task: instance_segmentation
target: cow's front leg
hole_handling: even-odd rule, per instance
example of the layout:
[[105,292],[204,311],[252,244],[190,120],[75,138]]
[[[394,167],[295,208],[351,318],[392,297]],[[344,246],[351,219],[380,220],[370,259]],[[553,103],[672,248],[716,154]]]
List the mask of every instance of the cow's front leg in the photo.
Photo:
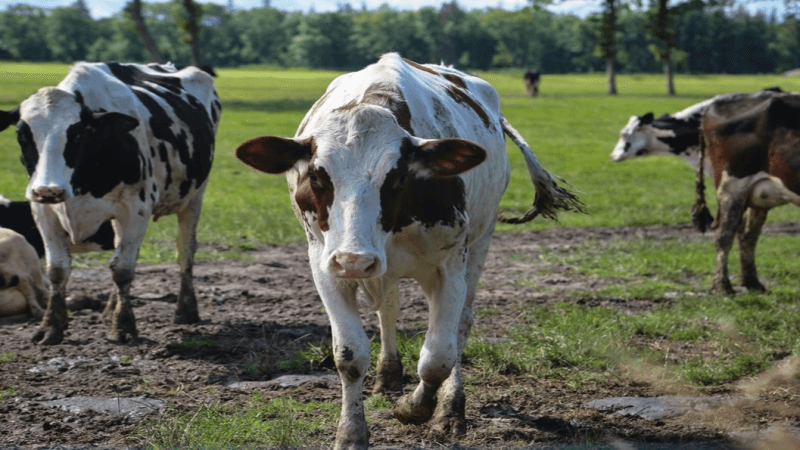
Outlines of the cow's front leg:
[[715,236],[716,262],[715,273],[712,286],[713,292],[730,294],[734,293],[730,280],[728,270],[728,255],[746,208],[747,195],[741,190],[727,187],[735,184],[729,179],[722,183],[718,191],[718,199],[719,209],[717,221],[718,225]]
[[335,449],[368,449],[369,432],[364,413],[362,393],[364,379],[369,368],[370,360],[370,342],[365,333],[358,313],[356,297],[356,283],[337,279],[325,273],[319,273],[318,266],[312,255],[311,264],[316,286],[328,314],[332,329],[334,359],[342,385],[342,408],[337,428],[335,443]]
[[193,272],[194,256],[197,248],[196,229],[201,211],[204,187],[194,195],[195,196],[185,209],[178,213],[178,232],[176,245],[178,253],[178,263],[180,268],[181,284],[174,318],[174,322],[178,324],[187,324],[196,323],[200,320],[193,283]]
[[121,342],[135,342],[138,338],[138,332],[136,326],[135,317],[130,298],[130,288],[135,276],[136,261],[138,256],[138,252],[145,234],[147,226],[147,219],[128,222],[120,221],[112,220],[117,238],[115,254],[111,258],[110,267],[115,287],[105,308],[104,315],[110,316],[110,328],[107,335],[108,339]]
[[741,285],[747,289],[762,292],[768,291],[759,280],[757,273],[755,261],[755,253],[757,242],[763,226],[767,219],[768,209],[751,207],[747,211],[741,230],[737,235],[739,246],[741,269]]
[[383,283],[373,286],[369,283],[364,283],[364,289],[366,294],[373,298],[373,302],[379,302],[379,308],[377,312],[380,328],[381,348],[372,391],[373,394],[396,392],[402,392],[403,384],[403,367],[397,347],[396,332],[396,322],[400,314],[399,299],[399,293],[396,284],[392,283],[384,292]]
[[[459,357],[457,333],[466,296],[466,286],[463,270],[457,265],[446,268],[442,267],[432,270],[427,280],[419,280],[429,302],[429,317],[428,328],[418,364],[418,372],[420,382],[414,391],[402,397],[395,405],[394,415],[400,422],[418,424],[428,421],[433,415],[437,404],[437,392],[444,381],[451,375]],[[462,406],[461,411],[461,421],[465,420]],[[461,254],[454,259],[461,260]]]
[[47,302],[47,306],[40,325],[33,335],[33,341],[43,345],[54,345],[63,342],[64,333],[68,326],[68,320],[66,304],[66,288],[71,272],[71,256],[69,248],[69,237],[66,231],[61,227],[55,214],[50,208],[44,205],[34,204],[32,209],[44,241],[47,272],[50,282],[50,290]]

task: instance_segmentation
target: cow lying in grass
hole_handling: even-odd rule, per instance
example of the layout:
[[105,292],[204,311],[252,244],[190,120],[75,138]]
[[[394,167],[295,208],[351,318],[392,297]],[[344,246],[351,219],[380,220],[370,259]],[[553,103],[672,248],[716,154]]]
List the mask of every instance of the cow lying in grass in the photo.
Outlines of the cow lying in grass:
[[9,229],[0,227],[0,317],[14,316],[29,313],[36,317],[40,317],[44,315],[50,285],[47,279],[43,274],[36,251],[21,234]]
[[[704,150],[712,170],[719,206],[715,233],[716,266],[712,289],[717,292],[734,293],[727,271],[727,258],[734,236],[738,236],[741,261],[741,284],[749,290],[766,291],[758,278],[755,263],[755,247],[770,208],[790,203],[800,206],[800,117],[800,94],[777,93],[769,96],[733,95],[712,102],[703,112],[701,124],[701,158]],[[695,209],[705,209],[704,198],[699,198]],[[706,220],[695,223],[701,230],[709,225]],[[750,213],[745,217],[746,210]]]
[[286,174],[293,207],[307,234],[312,275],[332,325],[334,359],[343,387],[342,410],[336,435],[336,448],[367,448],[369,433],[362,403],[362,386],[370,364],[370,343],[360,323],[356,291],[362,290],[380,319],[381,349],[376,375],[376,391],[401,389],[403,372],[395,339],[400,306],[397,283],[400,278],[413,278],[420,284],[429,302],[429,322],[417,369],[420,379],[417,388],[397,401],[393,415],[403,423],[422,424],[432,419],[434,429],[447,433],[464,433],[466,425],[460,360],[473,322],[472,303],[497,219],[497,207],[510,178],[504,132],[521,148],[536,190],[534,208],[522,218],[506,220],[519,223],[541,215],[553,218],[559,209],[581,209],[581,204],[544,170],[529,147],[501,114],[498,94],[489,83],[446,66],[416,64],[390,52],[365,69],[337,77],[303,119],[294,138],[267,136],[248,140],[235,151],[238,159],[266,173]]

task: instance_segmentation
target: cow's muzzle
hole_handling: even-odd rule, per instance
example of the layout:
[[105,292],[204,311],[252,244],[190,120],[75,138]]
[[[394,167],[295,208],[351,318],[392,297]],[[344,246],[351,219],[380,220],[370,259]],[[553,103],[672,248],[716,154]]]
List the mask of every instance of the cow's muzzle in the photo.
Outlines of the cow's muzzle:
[[32,196],[29,200],[39,203],[52,204],[65,202],[67,195],[67,190],[58,186],[39,186],[31,190]]
[[340,252],[336,252],[330,260],[329,265],[329,269],[335,276],[343,278],[370,278],[379,275],[380,264],[380,260],[375,254]]

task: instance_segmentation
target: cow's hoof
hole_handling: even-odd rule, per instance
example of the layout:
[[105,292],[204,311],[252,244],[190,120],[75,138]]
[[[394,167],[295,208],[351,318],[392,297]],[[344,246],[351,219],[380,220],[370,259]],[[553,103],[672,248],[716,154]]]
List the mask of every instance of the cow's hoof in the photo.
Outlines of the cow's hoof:
[[418,404],[414,403],[412,393],[405,395],[398,400],[395,405],[393,411],[394,417],[403,424],[421,424],[427,422],[433,415],[435,408],[435,398],[427,402],[422,402]]
[[109,340],[124,343],[134,343],[138,342],[138,333],[134,325],[134,328],[120,327],[113,327],[108,331],[107,337]]
[[40,345],[55,345],[59,344],[63,341],[64,335],[64,330],[52,327],[39,327],[31,339],[36,343]]
[[349,427],[340,420],[339,425],[337,429],[334,447],[335,450],[367,450],[370,434],[366,421],[351,422]]
[[768,291],[766,287],[758,281],[753,282],[748,282],[742,283],[742,286],[748,290],[748,291],[752,291],[762,293],[768,293]]
[[435,417],[432,423],[432,430],[435,432],[456,437],[466,435],[466,421],[464,417],[446,416],[441,417]]
[[399,360],[391,360],[379,366],[376,374],[375,381],[373,385],[372,393],[375,394],[400,393],[403,389],[403,369],[401,361]]
[[735,291],[730,283],[731,282],[717,282],[711,287],[711,292],[715,294],[734,295]]
[[192,324],[200,322],[200,318],[197,310],[189,312],[176,312],[174,318],[174,324]]

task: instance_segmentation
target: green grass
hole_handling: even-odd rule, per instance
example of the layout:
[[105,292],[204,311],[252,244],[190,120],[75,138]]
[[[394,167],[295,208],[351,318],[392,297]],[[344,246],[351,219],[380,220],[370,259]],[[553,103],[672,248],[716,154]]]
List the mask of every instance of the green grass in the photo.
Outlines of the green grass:
[[15,356],[14,353],[10,352],[0,352],[0,363],[4,363],[11,362],[15,360]]
[[288,397],[265,401],[257,392],[246,405],[204,405],[190,413],[169,412],[163,417],[149,419],[139,425],[129,438],[130,442],[149,448],[235,448],[288,447],[302,445],[319,445],[327,441],[326,437],[320,436],[320,432],[334,424],[338,416],[338,409],[333,403],[302,403]]
[[[542,81],[541,96],[532,99],[525,94],[520,72],[479,73],[499,90],[504,114],[527,139],[546,168],[569,181],[588,207],[590,215],[563,213],[559,222],[540,220],[526,226],[499,225],[500,232],[568,226],[609,226],[688,223],[693,198],[694,172],[687,164],[675,157],[653,157],[616,164],[607,158],[630,114],[673,112],[720,93],[755,90],[779,84],[784,90],[800,90],[800,80],[775,76],[676,76],[677,97],[663,95],[664,78],[658,75],[623,75],[618,78],[619,96],[606,96],[604,75],[548,75]],[[243,68],[220,70],[216,84],[224,109],[217,137],[216,153],[199,229],[199,242],[215,245],[213,251],[201,250],[197,258],[215,260],[247,257],[247,250],[259,245],[302,242],[305,236],[292,211],[284,177],[259,174],[236,160],[232,151],[245,140],[261,135],[292,136],[305,113],[338,72]],[[0,108],[10,109],[41,86],[56,84],[68,71],[67,65],[0,63],[4,82],[0,100]],[[13,130],[0,134],[0,167],[0,193],[14,200],[23,200],[27,178],[22,168]],[[139,259],[145,264],[174,260],[175,217],[170,215],[150,225]],[[508,151],[512,166],[512,182],[501,204],[502,209],[526,210],[532,202],[532,189],[519,151],[511,144]],[[786,207],[771,212],[771,221],[796,220],[796,210]],[[88,256],[88,260],[107,261],[108,255]]]

